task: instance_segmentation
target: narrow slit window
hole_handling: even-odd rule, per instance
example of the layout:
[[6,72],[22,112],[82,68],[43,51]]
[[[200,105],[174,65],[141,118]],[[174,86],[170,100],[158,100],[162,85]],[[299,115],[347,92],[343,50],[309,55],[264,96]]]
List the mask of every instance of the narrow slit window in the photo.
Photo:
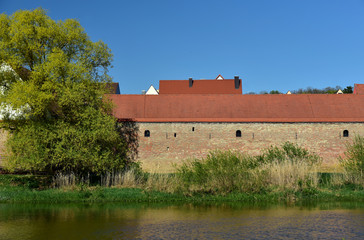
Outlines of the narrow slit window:
[[195,129],[196,128],[192,127],[192,131],[195,131]]
[[349,137],[349,131],[348,130],[344,130],[343,133],[343,137]]
[[241,132],[242,131],[238,130],[236,132],[236,137],[241,137]]
[[176,135],[178,134],[174,133],[174,137],[178,136]]
[[144,135],[144,137],[150,137],[150,131],[149,130],[145,130]]

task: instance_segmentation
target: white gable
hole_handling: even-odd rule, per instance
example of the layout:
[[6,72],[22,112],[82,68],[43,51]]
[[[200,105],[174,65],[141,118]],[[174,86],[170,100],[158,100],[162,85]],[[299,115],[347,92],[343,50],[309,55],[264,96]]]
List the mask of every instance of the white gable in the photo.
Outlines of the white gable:
[[216,79],[217,80],[224,80],[224,78],[219,74]]
[[153,85],[152,84],[148,90],[147,89],[146,95],[159,95],[158,91],[155,89]]

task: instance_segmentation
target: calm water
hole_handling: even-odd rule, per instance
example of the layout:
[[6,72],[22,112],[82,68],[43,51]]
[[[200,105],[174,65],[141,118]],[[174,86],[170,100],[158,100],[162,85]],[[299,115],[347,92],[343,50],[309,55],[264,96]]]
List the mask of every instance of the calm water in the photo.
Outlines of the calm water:
[[13,204],[0,204],[0,239],[35,239],[39,240],[46,239],[364,239],[364,203],[344,203],[306,204],[298,206],[253,206],[241,205],[236,204],[204,205],[154,205],[136,204],[132,205],[118,204],[92,205],[47,205]]

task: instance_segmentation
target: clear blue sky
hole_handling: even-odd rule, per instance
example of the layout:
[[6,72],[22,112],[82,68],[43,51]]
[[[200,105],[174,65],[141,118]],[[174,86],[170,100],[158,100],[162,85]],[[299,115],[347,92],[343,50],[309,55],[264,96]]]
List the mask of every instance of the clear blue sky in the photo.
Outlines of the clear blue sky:
[[114,55],[113,67],[110,72],[115,81],[120,83],[121,93],[137,93],[153,84],[157,89],[159,80],[187,79],[191,76],[195,79],[213,79],[219,74],[226,78],[232,78],[238,74],[243,80],[243,92],[270,90],[274,89],[284,92],[310,86],[318,88],[353,85],[355,83],[364,83],[364,0],[226,0],[222,1],[206,0],[122,0],[118,1],[102,0],[0,0],[0,12],[10,14],[20,9],[32,9],[39,7],[45,8],[52,19],[61,20],[72,18],[78,19],[93,41],[102,40],[110,47]]

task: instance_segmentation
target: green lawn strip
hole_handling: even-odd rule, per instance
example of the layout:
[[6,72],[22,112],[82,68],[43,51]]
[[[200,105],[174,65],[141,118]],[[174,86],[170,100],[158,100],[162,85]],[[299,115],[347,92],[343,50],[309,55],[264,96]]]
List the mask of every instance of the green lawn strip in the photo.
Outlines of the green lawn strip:
[[79,202],[217,202],[221,201],[232,202],[277,202],[296,201],[309,200],[332,201],[364,201],[364,191],[356,191],[344,189],[335,191],[329,190],[320,190],[315,195],[309,196],[305,196],[299,193],[294,193],[289,191],[285,192],[276,192],[259,194],[237,193],[232,193],[224,195],[197,194],[190,196],[174,193],[168,193],[153,191],[146,191],[141,189],[131,188],[104,188],[100,187],[95,189],[79,190],[70,190],[54,189],[40,190],[28,189],[20,187],[0,187],[0,202],[45,202],[56,203]]
[[322,201],[355,201],[364,202],[364,191],[362,187],[350,185],[334,188],[327,186],[323,186],[317,189],[310,190],[304,189],[301,191],[283,190],[273,189],[269,191],[258,193],[250,193],[234,192],[226,194],[196,193],[188,195],[177,193],[171,193],[156,191],[145,190],[140,188],[112,188],[97,186],[78,186],[68,189],[61,189],[49,188],[49,182],[44,176],[26,175],[0,175],[0,202],[5,203],[17,202],[32,203],[59,203],[82,202],[96,203],[97,202],[127,202],[134,203],[143,202],[148,203],[152,202],[156,203],[171,202],[169,203],[184,202],[200,203],[209,202],[244,202],[248,203],[265,202],[275,203],[282,202],[313,201],[319,200]]

